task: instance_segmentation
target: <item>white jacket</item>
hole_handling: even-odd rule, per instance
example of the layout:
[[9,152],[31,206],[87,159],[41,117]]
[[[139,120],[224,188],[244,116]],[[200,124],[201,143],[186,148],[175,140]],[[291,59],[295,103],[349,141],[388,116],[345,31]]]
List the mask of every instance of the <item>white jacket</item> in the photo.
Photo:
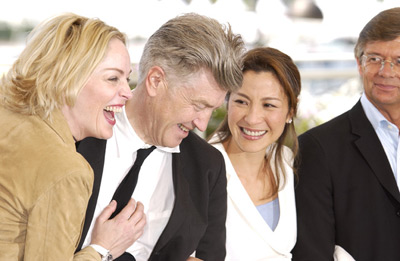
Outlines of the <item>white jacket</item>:
[[[295,202],[293,172],[289,164],[285,164],[287,176],[285,187],[278,192],[280,212],[279,222],[274,232],[264,220],[251,200],[235,171],[231,162],[222,144],[212,144],[223,154],[225,161],[227,178],[228,206],[226,226],[227,234],[226,249],[227,251],[226,260],[233,261],[251,261],[266,260],[270,261],[287,260],[291,260],[291,251],[295,244],[297,234]],[[286,159],[291,159],[292,155],[291,151],[285,147],[284,154]]]

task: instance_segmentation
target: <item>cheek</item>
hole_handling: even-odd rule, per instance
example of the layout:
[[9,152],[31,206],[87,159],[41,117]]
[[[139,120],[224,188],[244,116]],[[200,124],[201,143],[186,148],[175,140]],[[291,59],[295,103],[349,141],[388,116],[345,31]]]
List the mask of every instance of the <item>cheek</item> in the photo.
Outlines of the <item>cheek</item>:
[[240,119],[244,117],[247,113],[247,109],[245,108],[240,108],[242,107],[231,105],[233,106],[229,106],[227,110],[228,117],[232,119]]
[[367,70],[363,70],[365,71],[361,71],[360,75],[364,82],[367,81],[367,82],[372,80],[375,76],[376,74],[377,73],[373,72]]
[[372,89],[373,83],[373,76],[371,74],[367,74],[365,73],[362,78],[363,90],[367,93],[369,93],[373,88]]
[[270,124],[268,125],[273,126],[278,129],[283,129],[286,123],[287,118],[287,114],[280,112],[278,113],[271,113],[267,115],[266,116],[266,121]]
[[235,109],[231,108],[229,108],[227,112],[228,122],[232,122],[236,121],[237,115],[237,111],[236,113]]
[[241,114],[240,110],[236,110],[233,106],[232,108],[229,108],[227,112],[228,122],[228,124],[231,130],[235,125],[236,125],[241,118]]
[[190,107],[184,107],[186,108],[181,108],[181,109],[175,112],[177,123],[188,123],[193,121],[196,119],[200,118],[203,113],[195,110],[194,108]]
[[88,103],[90,103],[93,108],[100,108],[104,109],[105,106],[111,103],[113,103],[113,101],[119,103],[118,98],[119,86],[115,85],[110,85],[103,81],[97,80],[98,81],[93,81],[89,84],[86,87],[83,91],[85,92],[85,96],[86,98]]

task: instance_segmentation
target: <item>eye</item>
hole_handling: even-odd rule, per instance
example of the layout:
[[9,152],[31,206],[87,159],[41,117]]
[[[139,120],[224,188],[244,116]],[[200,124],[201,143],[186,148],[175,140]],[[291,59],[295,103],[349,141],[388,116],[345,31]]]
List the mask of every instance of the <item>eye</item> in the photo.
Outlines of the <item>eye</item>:
[[113,82],[117,82],[118,81],[118,77],[110,77],[108,80]]
[[368,56],[366,61],[368,62],[366,63],[372,63],[374,64],[381,63],[381,62],[383,59],[381,57],[377,56]]
[[237,99],[233,101],[236,102],[234,103],[245,105],[248,103],[240,99]]
[[264,107],[269,108],[275,108],[278,107],[270,103],[266,103],[265,102]]
[[400,57],[395,59],[394,58],[394,63],[396,66],[400,66]]
[[201,111],[205,109],[207,107],[205,105],[201,104],[194,104],[194,107],[196,111]]

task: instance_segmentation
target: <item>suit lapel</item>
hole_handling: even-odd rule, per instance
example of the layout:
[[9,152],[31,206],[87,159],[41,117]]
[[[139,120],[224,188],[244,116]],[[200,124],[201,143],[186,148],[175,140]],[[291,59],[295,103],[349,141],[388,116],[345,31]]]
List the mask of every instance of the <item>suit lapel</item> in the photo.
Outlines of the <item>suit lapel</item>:
[[[393,198],[400,202],[400,193],[389,162],[386,156],[386,154],[382,146],[376,133],[367,118],[359,101],[350,112],[349,115],[353,133],[360,137],[355,142],[355,144],[366,161],[381,184],[389,193]],[[364,127],[366,126],[371,126],[368,128]]]
[[[290,209],[284,206],[294,207],[294,205],[288,197],[287,192],[288,187],[283,190],[279,191],[278,197],[281,211],[279,221],[275,231],[272,231],[268,224],[264,220],[254,205],[236,173],[231,161],[222,144],[215,145],[224,156],[228,180],[227,188],[229,201],[232,206],[232,211],[231,213],[236,214],[235,209],[240,210],[241,215],[251,229],[276,251],[284,255],[288,248],[288,244],[294,244],[290,237],[288,239],[288,233],[296,230],[295,221],[292,222],[291,218],[294,213],[290,213]],[[273,158],[270,162],[274,162]],[[230,213],[228,209],[228,216]],[[289,186],[290,182],[286,185]],[[247,228],[242,228],[246,230]]]
[[231,200],[231,204],[236,205],[240,212],[244,213],[243,217],[255,233],[259,234],[260,237],[264,239],[266,243],[270,243],[271,236],[273,232],[261,216],[254,205],[246,191],[237,175],[232,172],[227,186],[228,196]]
[[106,144],[106,140],[102,140],[94,138],[87,138],[77,143],[76,147],[78,152],[86,159],[91,166],[94,172],[94,180],[92,194],[89,200],[85,218],[85,221],[82,233],[81,239],[78,246],[77,251],[81,249],[83,244],[92,221],[97,202],[101,182],[104,163]]
[[[247,192],[239,179],[226,151],[221,143],[215,145],[220,151],[224,157],[225,161],[226,170],[227,176],[227,186],[228,198],[231,204],[237,207],[232,209],[239,209],[241,213],[246,213],[242,216],[247,222],[247,223],[252,229],[256,233],[262,238],[263,238],[266,243],[270,243],[272,236],[273,231],[270,228],[259,213]],[[230,213],[228,210],[228,216]]]

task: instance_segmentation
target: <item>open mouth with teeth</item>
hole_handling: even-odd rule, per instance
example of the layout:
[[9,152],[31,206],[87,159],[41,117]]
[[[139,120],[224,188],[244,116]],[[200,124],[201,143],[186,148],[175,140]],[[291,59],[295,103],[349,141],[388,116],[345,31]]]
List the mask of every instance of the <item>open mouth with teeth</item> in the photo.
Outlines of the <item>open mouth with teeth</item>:
[[254,137],[258,137],[262,136],[266,133],[268,132],[264,130],[260,131],[252,131],[242,127],[240,129],[242,132],[243,133],[248,136]]
[[181,130],[185,132],[189,132],[189,129],[182,125],[183,124],[178,124],[178,126]]
[[115,117],[115,113],[123,112],[122,111],[122,107],[118,106],[106,106],[104,110],[103,109],[103,113],[107,121],[108,122],[112,125],[115,125],[116,122]]

